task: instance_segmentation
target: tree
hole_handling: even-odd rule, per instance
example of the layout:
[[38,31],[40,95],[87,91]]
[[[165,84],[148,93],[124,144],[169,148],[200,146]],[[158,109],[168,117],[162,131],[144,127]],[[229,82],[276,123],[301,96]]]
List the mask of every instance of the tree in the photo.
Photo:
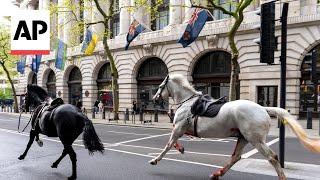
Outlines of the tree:
[[13,81],[12,77],[16,74],[16,72],[11,70],[13,69],[18,58],[14,56],[13,56],[9,53],[10,51],[10,37],[9,30],[4,28],[1,28],[0,31],[0,63],[1,67],[6,75],[9,82],[11,86],[12,91],[14,100],[14,112],[18,113],[18,104],[15,87]]
[[238,59],[239,55],[239,51],[236,45],[235,40],[235,36],[240,26],[244,19],[244,10],[255,0],[241,0],[238,2],[230,2],[236,7],[233,9],[229,10],[220,5],[219,6],[218,0],[207,0],[207,4],[203,5],[199,3],[192,0],[190,0],[192,5],[192,7],[197,7],[211,10],[214,9],[218,10],[227,15],[228,15],[233,18],[234,21],[232,26],[229,32],[228,33],[229,45],[231,49],[232,58],[231,59],[231,73],[230,82],[229,99],[230,101],[235,100],[236,100],[236,83],[238,79],[240,70]]
[[[110,22],[113,16],[114,12],[114,8],[116,0],[109,0],[105,1],[105,4],[110,4],[107,12],[106,13],[100,5],[100,0],[89,0],[88,2],[93,5],[92,1],[94,1],[96,7],[99,12],[103,18],[99,21],[95,22],[86,22],[83,18],[78,18],[77,13],[85,11],[92,11],[92,6],[90,5],[79,6],[74,3],[73,0],[65,0],[62,6],[51,4],[50,10],[52,14],[56,16],[59,13],[66,13],[72,16],[68,21],[63,24],[59,24],[57,28],[62,28],[69,23],[75,23],[72,29],[71,35],[77,36],[82,35],[85,27],[89,27],[93,25],[100,24],[104,25],[104,31],[102,35],[102,40],[104,48],[104,56],[109,60],[111,72],[112,80],[113,105],[114,119],[117,120],[119,119],[118,110],[119,112],[119,92],[118,77],[119,79],[118,71],[116,67],[114,58],[108,44],[108,40],[111,35]],[[80,2],[84,3],[84,1],[80,0]]]

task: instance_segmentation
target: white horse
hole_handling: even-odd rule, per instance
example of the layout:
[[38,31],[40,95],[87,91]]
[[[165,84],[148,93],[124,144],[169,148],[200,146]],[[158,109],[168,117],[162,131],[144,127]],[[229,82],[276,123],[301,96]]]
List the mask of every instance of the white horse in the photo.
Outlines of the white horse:
[[149,162],[151,165],[156,165],[172,147],[172,146],[179,147],[177,140],[185,134],[198,135],[198,137],[211,138],[215,138],[238,137],[237,144],[232,155],[231,160],[226,166],[209,176],[213,179],[217,179],[225,174],[235,163],[241,159],[241,154],[243,149],[249,142],[265,157],[266,157],[275,169],[280,180],[285,180],[286,177],[281,167],[276,154],[266,145],[266,138],[270,128],[271,119],[269,114],[276,115],[281,118],[283,123],[288,124],[297,136],[302,144],[308,149],[314,152],[320,152],[320,141],[318,140],[309,138],[304,130],[298,122],[284,109],[275,107],[263,107],[251,101],[245,100],[238,100],[225,103],[221,108],[217,116],[213,118],[203,117],[199,117],[196,124],[191,113],[191,106],[198,96],[202,94],[202,93],[195,90],[189,83],[184,76],[176,74],[174,75],[168,75],[159,87],[159,88],[153,99],[158,100],[162,98],[172,97],[175,102],[179,105],[174,117],[174,126],[168,143],[160,154]]

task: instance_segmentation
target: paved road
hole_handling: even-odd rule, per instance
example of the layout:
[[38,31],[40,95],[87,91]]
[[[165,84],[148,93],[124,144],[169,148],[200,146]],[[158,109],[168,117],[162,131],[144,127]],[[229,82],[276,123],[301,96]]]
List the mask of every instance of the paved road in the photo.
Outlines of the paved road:
[[[207,179],[210,173],[227,162],[235,144],[235,139],[209,139],[201,140],[184,137],[179,141],[186,147],[186,153],[182,155],[173,150],[168,153],[165,160],[161,161],[157,166],[152,166],[147,163],[151,158],[159,153],[168,140],[170,131],[165,129],[143,128],[95,124],[96,129],[106,148],[105,155],[96,154],[91,157],[83,147],[80,139],[73,144],[78,157],[78,179],[147,179]],[[17,124],[17,117],[13,115],[0,114],[0,179],[63,179],[71,174],[71,164],[69,158],[64,159],[61,163],[59,169],[51,169],[49,165],[61,154],[62,146],[56,138],[50,138],[42,137],[45,146],[41,148],[34,144],[25,160],[20,162],[17,158],[24,150],[28,139],[28,133],[20,134],[16,132]],[[287,152],[286,161],[319,164],[319,155],[312,154],[303,149],[296,139],[288,138],[286,147],[291,150]],[[263,175],[237,172],[230,170],[223,179],[240,179],[253,180],[258,178],[262,180],[277,179],[276,177]],[[258,154],[254,153],[253,148],[249,145],[245,150],[245,156],[252,158],[263,158]],[[278,142],[276,137],[269,137],[268,141],[273,149],[277,150]],[[22,126],[27,123],[27,119],[23,117]]]

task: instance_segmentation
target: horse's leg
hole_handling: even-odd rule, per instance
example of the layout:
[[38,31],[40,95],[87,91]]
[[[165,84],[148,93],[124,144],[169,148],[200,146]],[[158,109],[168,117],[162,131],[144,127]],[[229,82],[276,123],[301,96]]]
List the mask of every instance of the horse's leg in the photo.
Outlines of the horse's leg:
[[177,149],[176,150],[180,152],[182,154],[184,154],[184,148],[182,144],[178,143],[178,141],[172,146],[175,146],[173,147]]
[[35,138],[35,140],[39,146],[40,147],[44,146],[43,145],[43,141],[39,139],[39,134],[37,134]]
[[51,167],[53,168],[57,168],[62,159],[68,154],[66,150],[67,149],[64,149],[60,157],[53,163]]
[[221,169],[217,170],[216,172],[211,175],[211,179],[217,179],[220,177],[218,176],[223,176],[235,163],[241,159],[241,155],[244,147],[248,144],[248,141],[243,137],[239,137],[235,148],[231,158],[231,160],[226,166]]
[[161,160],[165,155],[172,147],[176,142],[177,142],[178,138],[182,136],[186,130],[186,129],[187,128],[183,127],[183,124],[180,125],[182,126],[176,125],[172,131],[171,136],[167,144],[161,153],[155,158],[148,162],[151,164],[154,165],[158,164],[156,163]]
[[260,153],[268,159],[268,161],[272,164],[276,171],[278,175],[279,179],[280,180],[286,180],[286,177],[280,164],[277,156],[276,153],[274,153],[270,147],[269,147],[264,143],[258,143],[254,145]]
[[29,141],[25,150],[23,154],[18,157],[19,160],[23,160],[27,154],[34,140],[38,133],[33,130],[30,131],[30,136]]
[[77,159],[76,154],[72,147],[72,145],[67,145],[66,144],[65,149],[69,155],[72,163],[72,175],[69,177],[68,178],[69,180],[73,180],[77,178],[77,164],[76,166]]

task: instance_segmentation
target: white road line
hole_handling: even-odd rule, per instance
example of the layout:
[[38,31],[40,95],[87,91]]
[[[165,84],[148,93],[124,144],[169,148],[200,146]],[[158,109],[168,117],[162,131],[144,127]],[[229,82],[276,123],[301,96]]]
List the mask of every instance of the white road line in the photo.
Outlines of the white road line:
[[[202,155],[218,156],[227,157],[231,157],[231,155],[221,154],[208,153],[198,152],[189,151],[185,151],[185,153],[195,154]],[[130,145],[124,144],[120,144],[120,146],[134,147],[139,148],[145,149],[158,150],[162,150],[164,149],[158,148],[143,146]],[[171,150],[174,151],[176,150]]]
[[[214,165],[203,163],[188,161],[176,159],[168,158],[163,158],[163,159],[176,162],[180,162],[189,164],[205,166],[207,167],[222,168],[222,166]],[[128,154],[139,156],[153,158],[155,157],[153,156],[142,154],[126,151],[114,149],[109,148],[105,148],[105,150],[107,150],[117,152]],[[28,136],[28,134],[24,133],[19,133],[15,131],[9,130],[4,129],[0,128],[0,131],[2,131],[10,133],[19,135]],[[46,138],[42,138],[49,141],[57,142],[61,142],[56,140]],[[85,146],[83,145],[77,144],[73,144],[74,146],[83,147]]]
[[[166,153],[166,155],[175,154],[180,154],[180,152],[170,152]],[[160,154],[161,153],[148,153],[148,155],[156,155],[156,156]]]
[[123,144],[133,142],[144,140],[158,137],[170,135],[172,133],[166,133],[168,134],[163,134],[151,136],[141,138],[129,140],[128,141],[124,141],[116,143],[114,144],[120,145],[118,144]]
[[[258,150],[256,149],[254,149],[242,155],[242,156],[240,157],[245,159],[250,157],[258,152]],[[272,146],[270,145],[274,144],[279,141],[279,138],[275,138],[277,139],[274,139],[271,141],[267,143],[265,143],[269,146]]]
[[228,141],[224,139],[212,139],[200,138],[202,139],[196,138],[182,138],[178,140],[182,141],[186,141],[199,142],[223,142],[227,143],[231,141],[228,140]]
[[146,134],[132,133],[117,131],[106,131],[108,132],[122,134],[135,135],[140,135],[149,136],[153,136],[150,134]]

